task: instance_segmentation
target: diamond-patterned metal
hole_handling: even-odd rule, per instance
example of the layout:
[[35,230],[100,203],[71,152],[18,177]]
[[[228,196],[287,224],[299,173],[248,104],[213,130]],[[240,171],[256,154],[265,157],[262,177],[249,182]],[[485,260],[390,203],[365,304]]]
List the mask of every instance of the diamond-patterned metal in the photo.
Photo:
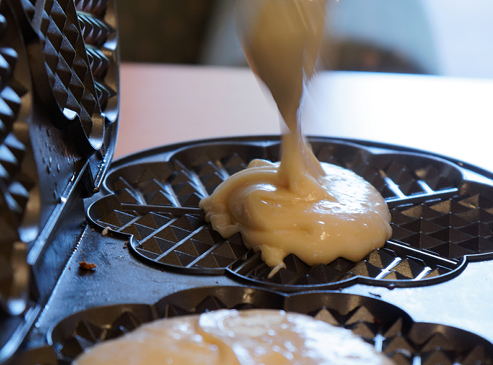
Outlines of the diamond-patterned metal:
[[141,324],[158,319],[193,314],[222,309],[248,309],[263,308],[284,310],[307,314],[317,319],[333,325],[349,329],[389,357],[397,364],[493,364],[493,344],[471,333],[452,327],[437,324],[413,322],[409,315],[399,308],[377,299],[355,295],[330,292],[317,292],[289,295],[244,287],[206,287],[186,290],[172,294],[149,306],[136,304],[98,307],[74,314],[63,320],[54,328],[50,335],[54,350],[62,361],[70,361],[85,349],[99,342],[116,337],[134,329]]
[[[1,0],[0,5],[0,262],[0,326],[2,330],[0,341],[0,363],[17,348],[50,294],[59,273],[68,258],[67,253],[76,242],[60,242],[62,238],[49,236],[61,217],[83,220],[83,205],[77,213],[73,197],[91,196],[98,188],[114,152],[118,114],[118,45],[113,1],[103,0],[88,1],[56,0]],[[82,226],[80,221],[72,226],[74,236],[81,233]]]
[[25,9],[26,13],[34,11],[33,17],[29,16],[32,28],[42,38],[30,44],[30,52],[33,57],[44,62],[33,62],[32,67],[36,92],[51,115],[50,121],[58,128],[71,130],[73,141],[84,156],[89,157],[96,152],[105,152],[109,142],[105,136],[108,126],[117,120],[118,108],[117,97],[118,85],[117,54],[116,50],[117,38],[115,21],[113,15],[112,2],[103,1],[40,0],[34,3],[34,9]]
[[26,274],[28,269],[26,260],[27,244],[39,230],[36,225],[40,213],[38,196],[30,193],[38,189],[38,179],[33,154],[31,142],[25,131],[29,131],[29,111],[32,101],[32,90],[30,80],[26,47],[22,40],[22,35],[14,10],[9,2],[3,1],[0,5],[0,263],[0,319],[4,311],[10,314],[19,314],[24,310],[27,303],[27,280],[17,281],[16,277]]
[[392,238],[413,247],[450,259],[459,259],[466,255],[488,254],[493,251],[493,201],[482,195],[476,194],[465,196],[459,196],[437,202],[433,201],[410,207],[397,207],[392,212],[394,216],[393,224],[396,228]]
[[[259,255],[245,248],[238,234],[227,240],[220,237],[203,220],[201,211],[197,209],[201,198],[213,192],[216,187],[230,175],[246,167],[252,158],[267,158],[275,161],[278,157],[278,145],[249,143],[190,146],[171,153],[167,161],[129,164],[113,171],[106,180],[107,189],[114,192],[114,196],[103,198],[89,209],[89,217],[101,227],[133,236],[130,246],[142,257],[162,266],[188,273],[226,274],[283,291],[304,290],[308,288],[338,288],[359,282],[378,285],[414,286],[445,279],[458,274],[465,256],[469,257],[493,253],[493,241],[491,231],[493,224],[492,204],[488,198],[493,191],[483,187],[476,191],[464,182],[460,169],[447,161],[421,155],[391,152],[378,153],[354,143],[314,141],[312,147],[319,160],[351,169],[373,184],[386,198],[392,213],[393,237],[383,248],[375,251],[356,264],[341,258],[329,264],[310,267],[292,254],[285,259],[286,267],[271,276],[271,269],[264,264]],[[193,229],[177,230],[174,223],[182,213],[198,220]],[[151,214],[168,216],[169,221],[157,227],[143,224],[138,220]],[[120,215],[133,218],[116,227],[113,221],[116,211]]]

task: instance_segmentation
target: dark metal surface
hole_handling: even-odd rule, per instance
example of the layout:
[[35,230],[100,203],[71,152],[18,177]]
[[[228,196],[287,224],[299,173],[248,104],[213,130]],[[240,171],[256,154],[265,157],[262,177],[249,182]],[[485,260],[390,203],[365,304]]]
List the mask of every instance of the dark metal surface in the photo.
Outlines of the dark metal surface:
[[[203,294],[208,290],[222,296],[221,303],[228,303],[226,298],[235,297],[224,292],[222,288],[247,284],[252,291],[258,284],[242,281],[236,276],[201,272],[193,274],[149,263],[129,247],[131,243],[127,234],[105,230],[97,226],[87,226],[78,240],[76,248],[63,271],[48,304],[22,347],[26,364],[30,364],[37,359],[29,354],[31,349],[46,356],[50,355],[50,350],[42,347],[47,345],[47,336],[56,324],[72,316],[83,316],[86,310],[103,306],[124,304],[133,307],[136,303],[139,308],[152,306],[162,298],[177,292],[175,298],[181,298],[176,305],[186,312],[197,306],[201,296],[197,294],[179,294],[181,290],[196,289]],[[370,285],[357,281],[348,286],[336,285],[330,295],[348,294],[356,298],[377,299],[397,307],[406,312],[414,322],[422,322],[407,334],[415,349],[424,346],[436,331],[451,337],[455,341],[467,343],[472,337],[474,344],[483,341],[471,334],[480,335],[484,340],[493,341],[493,319],[490,315],[493,286],[488,274],[493,270],[493,261],[481,253],[459,259],[445,258],[461,266],[449,280],[435,280],[424,286]],[[106,215],[114,211],[115,198],[106,191],[119,180],[113,179],[115,171],[132,170],[136,166],[143,166],[142,173],[148,164],[162,165],[179,149],[188,148],[192,143],[175,146],[166,146],[160,149],[137,154],[115,162],[108,176],[105,190],[87,201],[87,207],[102,198],[104,202],[109,202],[102,213]],[[493,177],[471,167],[459,167],[463,179],[456,180],[461,186],[460,191],[466,194],[474,192],[484,195],[490,200],[491,186],[487,183]],[[236,144],[263,143],[267,140],[269,145],[277,143],[275,137],[258,137],[216,141],[227,145]],[[272,293],[257,289],[262,298],[265,306],[279,305],[279,298],[297,297],[293,294]],[[426,363],[438,363],[451,354],[447,350],[444,358],[440,353],[420,359]],[[471,352],[470,360],[463,351],[461,362],[467,363],[476,356],[484,356],[485,351],[478,349]],[[363,146],[373,150],[402,152],[396,146]],[[475,202],[484,202],[482,199],[470,198],[465,205],[476,211]],[[407,269],[411,274],[415,268],[410,261],[403,260],[407,267],[398,269],[405,273]],[[95,268],[88,270],[80,268],[80,263],[96,264]],[[180,219],[180,213],[175,217],[166,216],[169,212],[159,212],[168,220]],[[140,212],[135,212],[133,217],[149,214],[147,208]],[[319,142],[329,143],[347,143],[319,138]],[[447,195],[444,205],[455,206]],[[309,301],[315,303],[319,295],[313,294]],[[219,301],[207,299],[204,303],[215,304]],[[307,311],[292,305],[291,310]],[[158,169],[158,174],[168,172]],[[209,140],[198,144],[210,144]],[[433,256],[440,262],[443,258]],[[416,249],[408,245],[407,250]],[[384,344],[388,347],[391,340]],[[272,297],[278,298],[271,302]]]
[[27,267],[26,257],[28,249],[28,242],[35,237],[39,230],[38,223],[41,213],[39,206],[38,179],[32,146],[29,134],[29,116],[33,95],[30,81],[28,59],[19,24],[11,4],[3,0],[0,4],[0,88],[0,232],[0,260],[2,269],[0,273],[0,310],[12,315],[20,315],[26,306],[28,285],[26,273]]
[[56,0],[1,0],[0,6],[0,267],[0,362],[9,356],[21,342],[51,295],[54,287],[84,228],[85,218],[83,199],[97,191],[112,158],[115,145],[118,115],[118,47],[115,16],[112,1]]
[[397,307],[380,300],[366,296],[329,292],[312,292],[290,295],[250,287],[226,286],[213,286],[180,291],[167,296],[150,305],[140,304],[126,304],[102,306],[78,312],[60,321],[47,336],[53,352],[46,348],[33,349],[24,353],[18,358],[14,358],[10,364],[39,364],[42,359],[44,365],[53,365],[69,363],[86,349],[102,341],[116,338],[144,324],[153,320],[222,309],[235,309],[240,310],[261,308],[282,310],[307,314],[332,325],[345,328],[360,336],[377,350],[392,358],[396,364],[493,364],[493,344],[469,332],[448,326],[414,322],[409,315]]
[[[108,0],[0,0],[0,231],[0,363],[8,359],[23,342],[12,364],[62,364],[59,339],[54,346],[46,346],[54,325],[85,314],[91,308],[100,315],[110,305],[125,309],[114,323],[115,333],[137,323],[133,320],[150,308],[160,315],[197,311],[230,302],[231,293],[257,293],[258,305],[307,312],[306,302],[332,298],[326,305],[340,312],[349,310],[342,297],[372,305],[386,322],[396,312],[409,324],[402,337],[418,351],[422,363],[491,361],[490,345],[468,331],[493,342],[491,308],[493,285],[487,274],[493,270],[492,224],[493,174],[469,165],[457,165],[456,161],[395,146],[345,140],[311,139],[318,158],[352,169],[377,186],[392,208],[394,236],[385,247],[356,264],[339,260],[332,266],[306,267],[294,257],[287,258],[288,269],[267,281],[265,264],[244,247],[239,236],[224,240],[205,224],[196,204],[225,178],[256,157],[278,159],[278,137],[257,137],[183,143],[142,152],[115,162],[107,175],[115,146],[118,116],[118,43],[114,1]],[[335,292],[320,294],[287,294],[268,292],[257,285],[285,292],[332,288]],[[86,226],[85,209],[94,202],[88,214],[96,225]],[[482,343],[482,348],[457,349],[458,344],[468,345]],[[438,351],[426,352],[428,343],[442,347]],[[392,349],[396,342],[390,339],[381,348]],[[356,325],[366,331],[364,318]],[[397,361],[409,364],[410,358],[405,356]],[[439,332],[447,341],[432,336]],[[453,342],[454,349],[441,350]],[[167,300],[178,300],[171,308]],[[90,199],[102,186],[103,192]]]
[[316,292],[288,295],[245,287],[227,287],[219,286],[193,289],[176,293],[161,299],[151,306],[137,305],[125,305],[94,308],[71,316],[60,322],[49,334],[49,341],[58,354],[59,359],[71,360],[85,349],[98,342],[117,337],[136,328],[143,323],[160,318],[169,318],[182,315],[202,313],[212,310],[225,309],[243,309],[266,308],[297,312],[310,315],[329,324],[349,329],[399,364],[413,364],[419,360],[421,364],[435,364],[439,358],[443,364],[472,363],[493,364],[493,345],[477,336],[455,328],[430,324],[414,323],[406,313],[394,306],[374,298],[342,293]]
[[232,144],[227,140],[215,143],[198,143],[159,155],[160,162],[147,162],[138,160],[112,170],[105,181],[105,188],[112,193],[95,202],[88,210],[88,217],[104,231],[127,236],[130,246],[140,258],[155,266],[188,274],[230,275],[234,278],[257,285],[283,291],[295,291],[311,289],[332,289],[362,283],[372,285],[414,286],[429,285],[453,278],[461,272],[469,261],[490,259],[493,251],[492,229],[493,225],[493,187],[472,181],[465,177],[466,170],[441,158],[414,153],[406,153],[390,148],[371,148],[349,142],[315,139],[311,143],[315,153],[320,161],[333,163],[352,170],[374,185],[384,197],[391,208],[393,235],[383,249],[376,250],[359,262],[354,263],[342,258],[326,265],[309,266],[292,254],[285,259],[286,268],[269,278],[271,269],[263,263],[259,253],[246,249],[239,233],[225,240],[207,224],[197,205],[201,198],[213,192],[216,187],[230,175],[245,168],[248,162],[256,157],[278,161],[279,142],[265,138],[262,142],[238,140],[239,144]]

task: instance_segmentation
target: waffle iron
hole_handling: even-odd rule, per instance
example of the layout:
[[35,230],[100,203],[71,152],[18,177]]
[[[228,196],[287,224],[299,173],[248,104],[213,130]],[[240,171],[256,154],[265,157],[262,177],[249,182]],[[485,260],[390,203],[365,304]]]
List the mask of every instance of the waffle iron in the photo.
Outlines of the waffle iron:
[[80,352],[96,343],[119,336],[151,320],[226,308],[273,308],[309,314],[331,324],[348,328],[400,364],[493,364],[493,318],[489,316],[491,284],[487,274],[493,267],[493,173],[443,156],[393,145],[353,140],[309,137],[317,159],[351,169],[376,187],[388,203],[392,216],[393,235],[385,246],[356,263],[340,258],[326,265],[309,266],[292,254],[285,259],[286,268],[271,277],[259,254],[244,247],[240,234],[224,239],[207,224],[197,203],[230,175],[245,168],[250,159],[258,158],[279,161],[279,136],[228,138],[185,142],[144,151],[112,162],[118,123],[118,37],[114,2],[107,0],[1,0],[0,5],[0,70],[1,85],[0,122],[0,206],[1,243],[0,260],[0,363],[43,365],[69,364]]

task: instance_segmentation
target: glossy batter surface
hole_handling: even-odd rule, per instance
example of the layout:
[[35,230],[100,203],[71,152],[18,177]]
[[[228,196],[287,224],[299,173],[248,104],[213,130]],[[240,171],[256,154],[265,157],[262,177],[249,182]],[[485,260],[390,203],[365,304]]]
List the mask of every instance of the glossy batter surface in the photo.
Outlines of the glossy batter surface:
[[366,365],[393,364],[388,358],[376,352],[373,347],[347,330],[327,324],[305,315],[274,310],[220,310],[197,315],[156,321],[142,326],[118,339],[105,342],[92,348],[77,359],[72,365],[160,365],[164,364],[255,365],[286,365],[290,364],[307,365],[351,365],[362,364]]
[[262,251],[262,257],[268,266],[278,266],[288,254],[293,253],[308,264],[329,263],[340,256],[353,261],[361,260],[367,254],[384,243],[392,235],[389,224],[390,216],[386,203],[373,186],[352,172],[334,165],[322,164],[327,174],[316,179],[308,174],[295,190],[284,183],[278,169],[279,164],[274,164],[261,160],[254,160],[247,169],[232,176],[219,187],[211,197],[202,200],[201,206],[206,212],[206,220],[210,220],[214,228],[226,238],[239,231],[246,246]]
[[302,134],[300,108],[304,89],[314,74],[324,27],[325,0],[251,0],[243,3],[247,19],[240,30],[244,49],[251,68],[268,87],[289,130],[282,138],[282,156],[280,164],[275,165],[267,161],[253,161],[247,169],[232,176],[219,186],[210,197],[206,197],[199,204],[206,213],[206,219],[225,239],[239,231],[246,245],[262,252],[262,257],[267,265],[282,268],[284,257],[293,253],[310,265],[329,263],[340,256],[353,261],[359,261],[375,248],[382,247],[391,236],[390,215],[384,199],[371,185],[352,172],[325,163],[322,168]]

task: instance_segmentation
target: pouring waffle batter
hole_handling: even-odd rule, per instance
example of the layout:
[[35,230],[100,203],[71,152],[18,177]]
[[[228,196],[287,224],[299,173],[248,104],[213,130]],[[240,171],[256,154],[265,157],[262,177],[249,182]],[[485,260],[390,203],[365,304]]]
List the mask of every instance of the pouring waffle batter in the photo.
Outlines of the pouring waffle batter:
[[[202,200],[200,206],[206,211],[206,218],[225,238],[241,231],[244,242],[260,252],[267,265],[280,267],[285,256],[292,252],[309,264],[326,263],[340,256],[354,260],[358,260],[375,248],[381,246],[390,235],[390,216],[384,200],[372,186],[352,172],[333,165],[319,163],[302,135],[298,114],[304,86],[313,75],[324,24],[324,0],[247,0],[249,4],[256,3],[261,7],[254,19],[253,31],[244,34],[244,47],[252,69],[268,86],[289,129],[282,142],[283,153],[281,162],[276,164],[262,160],[253,160],[245,170],[232,176],[217,188],[211,196]],[[389,359],[377,353],[373,347],[347,330],[327,324],[304,315],[272,310],[220,310],[193,316],[186,316],[150,323],[116,340],[108,341],[94,347],[74,361],[74,365],[124,364],[190,364],[253,365],[322,364],[353,365],[392,364]]]
[[283,259],[292,253],[311,266],[320,263],[326,264],[341,256],[353,261],[360,260],[374,249],[381,247],[391,235],[390,214],[383,198],[373,186],[351,171],[329,164],[321,163],[317,160],[302,133],[300,111],[304,90],[314,73],[324,28],[325,0],[277,0],[259,1],[253,0],[247,3],[252,7],[245,9],[248,27],[240,28],[244,50],[251,68],[268,87],[289,130],[282,138],[282,156],[280,164],[262,160],[253,160],[246,169],[230,177],[219,186],[210,197],[206,197],[199,204],[206,213],[206,219],[224,238],[240,232],[244,243],[256,251],[260,250],[265,264],[278,269],[284,266]]

